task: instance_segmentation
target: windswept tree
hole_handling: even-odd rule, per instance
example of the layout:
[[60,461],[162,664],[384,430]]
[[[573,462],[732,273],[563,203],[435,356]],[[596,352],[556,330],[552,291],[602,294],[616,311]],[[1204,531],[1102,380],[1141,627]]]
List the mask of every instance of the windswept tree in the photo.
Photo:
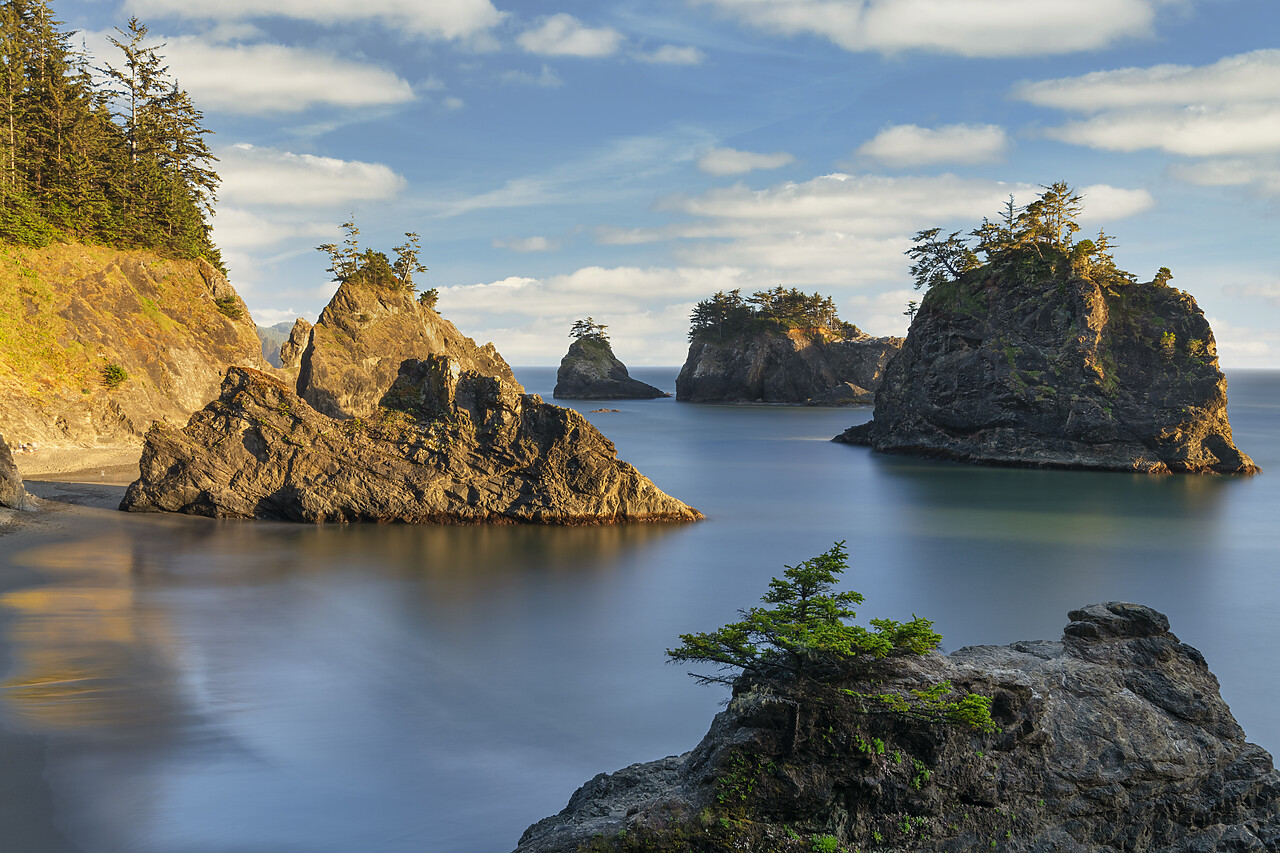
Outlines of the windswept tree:
[[607,343],[608,339],[606,332],[608,325],[596,323],[591,316],[584,319],[577,319],[572,325],[569,336],[579,340],[585,339],[596,340]]
[[[405,232],[406,243],[394,248],[396,260],[393,265],[384,253],[368,248],[362,249],[359,241],[360,231],[353,217],[340,225],[344,233],[342,244],[328,243],[315,247],[328,256],[330,263],[326,271],[332,274],[333,280],[342,283],[359,282],[373,286],[412,291],[416,288],[413,276],[428,269],[419,262],[420,236],[413,232]],[[420,294],[418,300],[424,307],[435,309],[439,291],[433,288]]]

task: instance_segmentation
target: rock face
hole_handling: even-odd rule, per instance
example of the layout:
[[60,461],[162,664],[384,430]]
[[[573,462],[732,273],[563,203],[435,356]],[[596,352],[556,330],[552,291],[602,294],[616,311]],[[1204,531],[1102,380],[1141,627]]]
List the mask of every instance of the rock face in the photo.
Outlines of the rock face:
[[[1144,606],[1113,602],[1072,611],[1062,640],[973,647],[898,662],[871,682],[810,687],[737,683],[728,709],[718,715],[705,739],[690,753],[597,776],[576,792],[565,810],[528,828],[517,849],[523,853],[588,850],[836,850],[956,851],[993,850],[1084,853],[1280,850],[1280,778],[1267,752],[1245,740],[1201,654],[1172,635],[1166,617]],[[993,697],[991,712],[1002,731],[987,736],[966,728],[910,720],[897,713],[861,713],[845,691],[900,692],[942,682]]]
[[671,396],[659,389],[630,377],[625,365],[615,357],[608,342],[598,337],[582,337],[573,342],[559,367],[553,397],[563,399],[651,399]]
[[226,368],[232,364],[266,369],[255,327],[246,307],[224,276],[204,260],[166,260],[146,251],[56,243],[46,248],[0,246],[0,340],[4,340],[5,356],[0,362],[0,427],[15,443],[38,442],[43,445],[112,443],[137,444],[152,420],[167,418],[180,423],[215,396]]
[[290,373],[295,380],[301,366],[301,358],[309,342],[313,325],[303,318],[299,317],[295,321],[290,330],[286,339],[280,344],[279,355],[280,367]]
[[[396,379],[371,412],[361,404],[362,417],[334,418],[319,412],[280,381],[255,370],[229,369],[219,398],[194,415],[182,431],[158,425],[148,433],[140,465],[142,477],[130,486],[120,507],[125,510],[182,512],[215,517],[278,519],[311,522],[387,521],[454,523],[509,522],[573,524],[633,521],[687,521],[701,518],[700,513],[668,495],[617,456],[614,446],[578,413],[548,404],[499,377],[478,374],[450,355],[403,361]],[[342,398],[350,406],[355,394]]]
[[870,446],[878,450],[975,462],[1026,466],[1166,472],[1252,473],[1259,468],[1234,446],[1226,409],[1226,381],[1218,367],[1213,332],[1192,297],[1163,283],[1116,280],[1102,284],[1078,277],[1019,282],[1013,275],[967,275],[927,291],[900,355],[891,362],[875,399],[874,420],[844,432],[837,440]]
[[[510,369],[491,343],[479,348],[436,312],[417,303],[411,291],[354,281],[341,284],[310,332],[299,362],[297,392],[319,412],[335,417],[368,417],[377,410],[380,400],[397,378],[401,364],[406,360],[448,354],[463,370],[494,377],[522,392]],[[288,367],[289,355],[282,351],[282,359]],[[296,324],[291,341],[301,332]]]
[[32,511],[38,508],[37,500],[26,492],[20,474],[17,469],[10,449],[3,436],[0,434],[0,507],[22,510]]
[[887,363],[902,345],[904,339],[892,337],[878,338],[863,334],[844,340],[815,337],[802,329],[785,332],[773,330],[754,335],[743,335],[721,343],[695,339],[676,381],[676,399],[689,402],[753,402],[822,405],[842,405],[871,403]]

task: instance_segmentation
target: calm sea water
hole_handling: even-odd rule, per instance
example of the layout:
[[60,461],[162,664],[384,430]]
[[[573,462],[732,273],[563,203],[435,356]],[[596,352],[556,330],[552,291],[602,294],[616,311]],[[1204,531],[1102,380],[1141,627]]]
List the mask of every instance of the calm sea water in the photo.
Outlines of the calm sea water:
[[[17,555],[17,562],[55,573],[59,582],[6,595],[13,660],[0,703],[4,728],[36,738],[43,763],[0,762],[0,790],[35,789],[46,808],[0,811],[0,835],[49,839],[46,849],[114,853],[365,853],[509,851],[526,825],[563,807],[575,787],[598,772],[687,750],[703,735],[725,691],[696,685],[662,655],[681,632],[713,629],[758,600],[770,576],[845,539],[853,558],[846,584],[866,595],[863,616],[933,617],[948,647],[1060,636],[1067,609],[1113,598],[1147,603],[1169,614],[1175,633],[1203,651],[1251,740],[1280,751],[1280,677],[1274,663],[1280,633],[1280,372],[1232,373],[1230,412],[1237,443],[1269,472],[1253,478],[1163,477],[989,469],[880,456],[827,441],[870,411],[691,405],[669,400],[574,404],[581,412],[604,406],[622,411],[587,415],[627,458],[662,487],[707,513],[700,525],[576,528],[311,527],[85,511],[79,534]],[[529,389],[550,398],[553,369],[517,370]],[[638,378],[672,390],[676,370],[637,369]]]

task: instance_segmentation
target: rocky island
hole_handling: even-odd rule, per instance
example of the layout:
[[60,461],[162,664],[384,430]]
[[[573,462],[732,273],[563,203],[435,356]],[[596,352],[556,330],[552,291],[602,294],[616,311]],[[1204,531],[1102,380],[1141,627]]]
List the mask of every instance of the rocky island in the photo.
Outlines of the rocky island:
[[819,405],[871,404],[887,363],[903,344],[900,337],[872,337],[839,318],[831,298],[780,287],[744,298],[738,291],[720,292],[696,305],[691,321],[689,353],[676,381],[676,399],[687,402],[746,402]]
[[[555,523],[560,524],[697,520],[702,514],[666,494],[616,455],[615,447],[580,415],[526,394],[492,344],[479,347],[433,310],[431,290],[415,300],[412,289],[380,253],[364,252],[340,275],[341,285],[315,325],[297,324],[284,348],[299,349],[296,387],[260,371],[234,368],[227,373],[219,397],[194,415],[183,430],[157,424],[146,436],[139,479],[128,490],[120,508],[131,511],[171,511],[211,516],[319,522]],[[286,349],[285,369],[294,362]]]
[[[1267,751],[1245,740],[1201,654],[1171,633],[1166,616],[1143,605],[1113,602],[1072,610],[1061,640],[968,647],[944,656],[922,639],[917,623],[884,623],[851,639],[868,659],[860,663],[847,657],[852,627],[811,615],[806,619],[840,635],[846,645],[838,653],[829,633],[826,648],[786,649],[786,633],[778,631],[772,656],[736,656],[744,673],[733,682],[733,698],[695,750],[598,776],[579,788],[561,813],[528,827],[517,853],[589,851],[948,851],[996,850],[1092,852],[1280,850],[1280,778]],[[713,634],[685,635],[676,660],[726,661],[732,625]],[[773,610],[751,609],[742,624],[768,625],[788,604]],[[827,613],[841,609],[838,595],[810,598]],[[807,669],[785,666],[808,655]],[[902,640],[914,632],[916,647]]]
[[595,322],[589,317],[575,322],[570,333],[575,339],[559,366],[553,397],[560,399],[653,399],[671,396],[658,388],[630,377],[627,368],[614,354],[606,333],[607,326]]
[[1219,369],[1213,332],[1192,296],[1168,285],[1171,275],[1165,267],[1146,283],[1116,267],[1110,253],[1110,237],[1100,232],[1097,240],[1072,240],[1081,199],[1060,182],[1022,211],[1009,205],[1002,223],[987,222],[976,231],[977,251],[956,233],[940,240],[938,228],[920,233],[912,253],[917,284],[927,288],[900,354],[891,361],[875,398],[874,419],[847,431],[835,440],[892,452],[991,464],[1082,469],[1239,474],[1259,471],[1251,459],[1235,447],[1227,414],[1227,382]]

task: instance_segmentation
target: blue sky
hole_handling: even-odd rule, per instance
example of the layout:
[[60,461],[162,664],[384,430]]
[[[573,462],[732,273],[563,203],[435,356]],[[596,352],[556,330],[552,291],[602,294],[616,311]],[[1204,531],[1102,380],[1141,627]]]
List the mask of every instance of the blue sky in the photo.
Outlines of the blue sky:
[[316,316],[335,288],[314,245],[340,238],[338,225],[354,213],[365,244],[389,252],[408,230],[422,234],[423,286],[440,288],[439,309],[478,342],[492,340],[513,364],[558,364],[572,320],[589,315],[609,325],[616,353],[628,364],[680,364],[692,304],[720,289],[793,286],[834,295],[843,316],[873,334],[904,334],[911,290],[904,250],[920,228],[972,229],[1011,193],[1023,204],[1044,184],[1063,179],[1086,193],[1083,226],[1115,235],[1117,263],[1146,280],[1162,265],[1200,303],[1215,330],[1223,367],[1280,367],[1280,4],[1273,0],[421,0],[55,0],[54,9],[98,56],[110,50],[104,37],[135,14],[149,27],[176,77],[205,112],[223,180],[214,232],[236,284],[260,324]]

